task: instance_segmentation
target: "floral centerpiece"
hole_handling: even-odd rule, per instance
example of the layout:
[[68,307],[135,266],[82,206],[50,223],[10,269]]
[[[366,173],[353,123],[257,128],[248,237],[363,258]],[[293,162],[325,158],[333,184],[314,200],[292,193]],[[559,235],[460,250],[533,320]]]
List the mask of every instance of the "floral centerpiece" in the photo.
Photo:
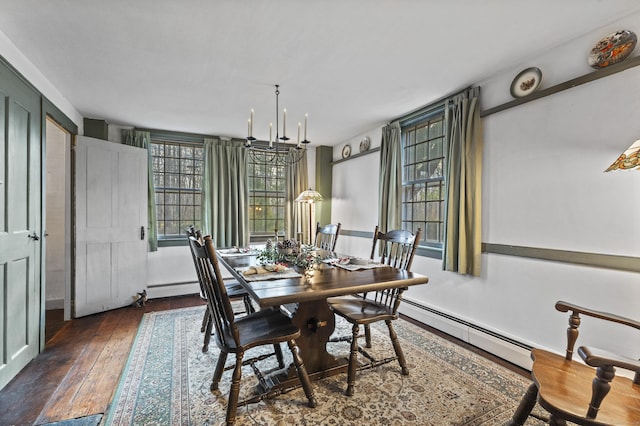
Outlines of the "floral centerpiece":
[[260,251],[257,256],[257,261],[263,265],[280,263],[298,267],[308,269],[319,263],[321,259],[315,252],[315,247],[302,245],[298,243],[295,239],[285,239],[274,244],[270,239],[265,243],[265,249]]
[[302,246],[300,252],[296,258],[295,264],[302,268],[309,269],[322,262],[322,258],[316,253],[316,248],[313,246]]

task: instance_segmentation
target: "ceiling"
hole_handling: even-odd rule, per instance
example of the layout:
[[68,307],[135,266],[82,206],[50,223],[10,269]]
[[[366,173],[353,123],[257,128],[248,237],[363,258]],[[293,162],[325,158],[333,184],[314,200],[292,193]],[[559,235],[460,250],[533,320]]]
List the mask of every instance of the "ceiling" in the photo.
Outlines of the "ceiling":
[[308,113],[308,137],[314,145],[336,145],[439,98],[487,78],[498,71],[526,63],[532,57],[640,9],[638,0],[483,0],[322,0],[180,0],[0,0],[0,29],[84,117],[102,119],[114,124],[233,137],[245,138],[250,109],[254,109],[254,136],[267,140],[269,122],[275,123],[275,84],[280,84],[279,108],[287,108],[288,135],[295,140],[295,126]]

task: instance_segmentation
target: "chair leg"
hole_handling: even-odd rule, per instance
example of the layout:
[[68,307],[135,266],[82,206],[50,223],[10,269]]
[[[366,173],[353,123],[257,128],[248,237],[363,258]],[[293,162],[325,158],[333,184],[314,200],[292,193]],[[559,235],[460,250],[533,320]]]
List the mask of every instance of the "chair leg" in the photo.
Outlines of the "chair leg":
[[372,347],[371,337],[370,326],[369,324],[365,324],[365,341],[367,349]]
[[217,390],[220,381],[223,374],[228,353],[226,352],[221,352],[218,358],[214,372],[212,382],[210,388],[211,391]]
[[285,367],[283,354],[282,351],[280,344],[277,343],[272,346],[274,346],[274,350],[278,363],[279,368],[281,369]]
[[200,332],[204,332],[206,328],[206,326],[210,319],[210,314],[208,306],[207,307],[204,313]]
[[233,371],[232,380],[229,393],[227,411],[226,420],[226,424],[230,426],[235,424],[236,414],[239,396],[243,353],[239,351],[236,355],[236,362],[235,367]]
[[317,405],[317,401],[312,388],[311,383],[301,357],[299,348],[294,339],[287,342],[293,357],[294,364],[296,368],[297,374],[306,396],[308,400],[308,406],[314,409]]
[[358,346],[357,337],[359,333],[359,325],[357,324],[353,324],[352,331],[352,336],[350,354],[348,369],[347,384],[347,388],[345,392],[346,396],[353,396],[354,392],[354,388],[356,376],[357,364],[357,360]]
[[536,384],[531,384],[527,390],[515,412],[513,416],[506,426],[522,426],[527,419],[536,403],[538,391]]
[[[205,327],[204,334],[204,339],[202,351],[204,353],[208,352],[208,349],[212,333],[213,323],[213,321],[211,315],[207,315],[208,322],[207,323]],[[207,308],[207,313],[209,312]]]
[[408,375],[409,371],[406,364],[406,360],[396,333],[392,325],[392,320],[385,320],[389,330],[389,334],[393,345],[394,350],[398,359],[399,364],[401,368],[402,375]]

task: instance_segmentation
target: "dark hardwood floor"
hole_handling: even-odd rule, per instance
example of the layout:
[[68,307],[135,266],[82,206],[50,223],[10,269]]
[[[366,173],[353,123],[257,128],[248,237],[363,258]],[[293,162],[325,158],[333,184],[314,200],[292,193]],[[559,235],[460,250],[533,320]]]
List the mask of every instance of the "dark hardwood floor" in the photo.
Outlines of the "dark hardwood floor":
[[[204,304],[198,295],[149,300],[144,308],[127,307],[64,322],[60,311],[47,311],[46,335],[47,341],[45,350],[22,370],[0,393],[0,426],[11,425],[36,425],[97,414],[105,413],[115,391],[142,317],[145,312],[173,309]],[[494,356],[422,324],[412,321],[434,333],[457,343],[528,378],[529,372]]]

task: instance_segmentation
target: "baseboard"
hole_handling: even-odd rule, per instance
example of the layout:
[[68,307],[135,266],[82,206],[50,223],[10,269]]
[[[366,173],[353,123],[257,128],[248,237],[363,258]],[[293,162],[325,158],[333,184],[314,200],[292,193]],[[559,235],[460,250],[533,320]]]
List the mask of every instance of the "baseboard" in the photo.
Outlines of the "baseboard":
[[45,303],[45,309],[47,310],[64,309],[64,299],[52,299],[50,300],[46,300]]
[[200,287],[198,282],[184,282],[182,283],[160,284],[150,284],[147,288],[147,297],[150,299],[168,297],[195,294],[200,294]]
[[401,313],[460,340],[479,348],[530,371],[532,363],[530,356],[530,346],[518,340],[470,322],[450,314],[438,310],[411,299],[405,298],[400,309]]

